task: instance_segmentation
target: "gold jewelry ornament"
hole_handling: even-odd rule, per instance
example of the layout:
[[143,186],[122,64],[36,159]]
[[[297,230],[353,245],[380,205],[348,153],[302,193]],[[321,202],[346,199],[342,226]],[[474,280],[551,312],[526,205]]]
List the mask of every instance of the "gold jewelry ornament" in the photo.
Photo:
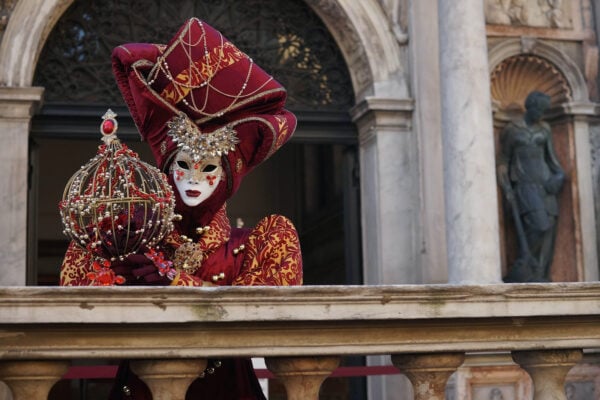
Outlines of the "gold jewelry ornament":
[[204,256],[203,252],[197,243],[185,242],[176,250],[174,255],[173,264],[176,270],[185,272],[189,274],[194,274],[201,267]]
[[178,148],[189,153],[194,161],[198,162],[203,159],[210,158],[227,154],[235,149],[235,145],[239,143],[236,131],[230,126],[225,126],[212,132],[206,133],[202,133],[196,125],[184,113],[180,113],[167,122],[168,129],[168,134],[172,137]]

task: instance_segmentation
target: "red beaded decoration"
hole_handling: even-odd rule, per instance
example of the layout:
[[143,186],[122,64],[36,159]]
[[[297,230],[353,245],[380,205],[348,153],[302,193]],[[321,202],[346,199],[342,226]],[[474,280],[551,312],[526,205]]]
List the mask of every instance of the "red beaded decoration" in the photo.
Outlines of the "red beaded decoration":
[[121,284],[125,283],[125,278],[120,275],[116,275],[114,271],[110,267],[111,263],[107,260],[95,260],[92,265],[92,271],[87,273],[87,278],[92,281],[92,286],[112,286],[116,284]]

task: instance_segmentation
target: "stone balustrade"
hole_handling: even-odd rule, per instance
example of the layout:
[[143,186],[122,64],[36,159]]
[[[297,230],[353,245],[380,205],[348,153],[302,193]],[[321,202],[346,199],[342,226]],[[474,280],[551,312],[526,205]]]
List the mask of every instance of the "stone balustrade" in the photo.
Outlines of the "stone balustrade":
[[514,360],[531,376],[535,387],[534,400],[566,398],[562,390],[565,376],[581,357],[583,352],[600,348],[600,282],[559,284],[485,285],[470,286],[448,285],[357,286],[180,288],[160,287],[59,288],[25,287],[0,287],[0,379],[10,387],[15,400],[46,400],[49,389],[66,371],[71,359],[131,359],[132,367],[147,384],[157,399],[183,399],[188,384],[203,370],[207,358],[245,357],[265,357],[267,366],[286,387],[289,399],[317,399],[321,383],[337,366],[342,355],[391,355],[392,362],[412,381],[416,400],[444,399],[444,389],[448,376],[462,364],[465,353],[511,352]]

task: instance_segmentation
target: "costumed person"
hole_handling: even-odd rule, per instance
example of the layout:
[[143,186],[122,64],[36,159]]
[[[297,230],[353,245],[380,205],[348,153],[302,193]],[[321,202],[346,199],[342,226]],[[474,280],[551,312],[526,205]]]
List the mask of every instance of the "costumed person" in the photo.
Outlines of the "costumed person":
[[[166,173],[176,198],[175,212],[182,217],[174,222],[175,228],[156,248],[112,263],[111,269],[129,285],[209,286],[214,285],[302,285],[302,260],[297,232],[289,219],[279,215],[266,216],[252,229],[230,227],[225,203],[236,191],[245,175],[270,156],[290,138],[296,127],[295,116],[284,108],[286,93],[282,86],[216,30],[204,22],[194,18],[186,22],[167,45],[136,43],[119,46],[113,50],[113,69],[116,80],[141,136],[150,146],[159,169]],[[186,399],[251,400],[264,398],[250,361],[246,359],[209,360],[209,368],[189,388]],[[76,243],[71,243],[61,269],[61,285],[97,285],[90,277],[92,256]],[[110,399],[151,399],[150,393],[124,362],[120,368]]]
[[505,278],[505,282],[541,282],[550,280],[550,269],[552,262],[559,210],[557,198],[565,179],[565,174],[557,158],[553,147],[551,130],[549,124],[541,120],[544,113],[550,106],[550,97],[540,92],[532,92],[527,97],[525,103],[526,111],[523,120],[511,122],[505,127],[501,135],[501,152],[498,162],[498,175],[499,183],[509,204],[516,228],[519,250],[519,256]]

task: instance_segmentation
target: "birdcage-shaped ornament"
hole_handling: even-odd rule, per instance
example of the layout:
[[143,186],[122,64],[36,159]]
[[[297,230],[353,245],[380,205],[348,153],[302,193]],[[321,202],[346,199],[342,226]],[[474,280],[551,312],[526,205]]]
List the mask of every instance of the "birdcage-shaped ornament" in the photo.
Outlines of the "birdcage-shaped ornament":
[[172,189],[165,175],[156,168],[140,160],[139,155],[120,142],[116,135],[117,127],[116,114],[109,109],[102,118],[101,130],[103,144],[99,146],[97,154],[71,177],[66,186],[59,207],[65,234],[80,246],[92,253],[96,260],[94,269],[107,269],[115,260],[124,260],[128,255],[146,252],[154,248],[173,228],[175,200]]

